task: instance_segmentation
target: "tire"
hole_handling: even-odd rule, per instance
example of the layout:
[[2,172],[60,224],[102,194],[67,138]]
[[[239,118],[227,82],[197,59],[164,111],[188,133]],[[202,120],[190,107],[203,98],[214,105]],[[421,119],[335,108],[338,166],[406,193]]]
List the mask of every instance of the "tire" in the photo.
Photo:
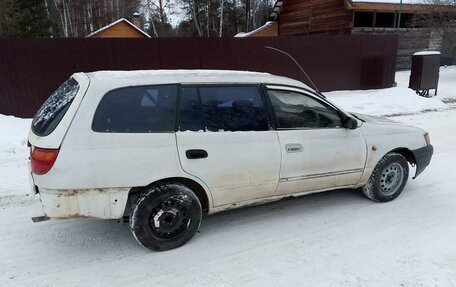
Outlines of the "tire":
[[401,155],[397,153],[389,153],[381,159],[375,168],[366,185],[362,187],[364,194],[370,199],[377,202],[388,202],[399,196],[404,188],[408,179],[409,169],[407,160]]
[[200,202],[196,195],[187,187],[181,184],[172,182],[146,188],[142,194],[137,200],[130,214],[130,228],[137,241],[144,247],[156,251],[163,251],[173,249],[181,246],[192,238],[199,228],[202,216],[202,210]]

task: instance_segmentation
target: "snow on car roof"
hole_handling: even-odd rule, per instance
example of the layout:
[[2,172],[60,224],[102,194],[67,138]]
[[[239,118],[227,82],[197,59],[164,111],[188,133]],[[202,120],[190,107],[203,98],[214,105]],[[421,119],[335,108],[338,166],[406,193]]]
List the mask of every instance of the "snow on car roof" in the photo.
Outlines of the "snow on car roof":
[[118,79],[126,80],[127,79],[153,79],[153,82],[180,83],[273,83],[278,84],[299,86],[305,88],[309,88],[308,86],[299,81],[285,77],[273,75],[268,73],[244,71],[226,70],[136,70],[132,71],[101,71],[86,73],[87,76],[91,79],[103,80]]

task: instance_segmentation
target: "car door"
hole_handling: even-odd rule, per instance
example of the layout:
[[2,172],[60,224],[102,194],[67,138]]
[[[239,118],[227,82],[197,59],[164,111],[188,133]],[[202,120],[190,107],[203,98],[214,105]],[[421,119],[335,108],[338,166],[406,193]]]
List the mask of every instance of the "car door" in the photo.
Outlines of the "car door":
[[329,103],[310,93],[299,89],[277,86],[267,86],[267,93],[274,112],[277,130],[279,135],[280,149],[282,155],[279,185],[275,194],[279,195],[353,186],[358,183],[362,174],[366,159],[366,144],[359,128],[349,129],[343,127],[343,113],[339,111]]
[[280,149],[277,131],[272,129],[266,113],[264,98],[260,92],[258,86],[183,86],[181,90],[179,120],[179,127],[176,135],[180,161],[182,168],[185,172],[201,179],[210,189],[215,207],[246,201],[264,198],[272,196],[278,185],[280,162]]

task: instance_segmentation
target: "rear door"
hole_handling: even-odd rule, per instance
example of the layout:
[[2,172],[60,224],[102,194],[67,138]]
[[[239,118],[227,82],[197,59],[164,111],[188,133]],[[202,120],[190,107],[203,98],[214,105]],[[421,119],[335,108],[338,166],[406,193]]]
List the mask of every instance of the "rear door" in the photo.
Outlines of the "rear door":
[[343,127],[343,122],[341,113],[329,103],[305,91],[288,87],[268,86],[268,95],[274,111],[282,156],[282,161],[280,175],[280,182],[276,194],[280,195],[352,186],[358,183],[363,172],[366,159],[366,144],[359,128],[352,130]]
[[267,116],[263,98],[257,86],[242,86],[183,86],[181,91],[179,121],[179,128],[176,134],[181,165],[184,171],[200,179],[208,185],[211,191],[215,207],[219,206],[268,197],[272,196],[278,184],[280,164],[280,154],[278,136],[276,131],[272,130]]

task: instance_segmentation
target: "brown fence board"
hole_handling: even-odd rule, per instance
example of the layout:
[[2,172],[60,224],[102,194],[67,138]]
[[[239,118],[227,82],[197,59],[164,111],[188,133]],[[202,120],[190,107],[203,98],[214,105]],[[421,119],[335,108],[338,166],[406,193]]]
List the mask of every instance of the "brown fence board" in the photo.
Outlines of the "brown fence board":
[[265,46],[273,46],[284,50],[295,56],[318,87],[323,91],[346,89],[366,89],[391,87],[394,81],[398,39],[396,35],[307,35],[292,37],[239,38],[220,38],[118,39],[0,39],[0,113],[26,117],[32,117],[44,100],[66,79],[74,72],[89,72],[99,70],[175,69],[221,69],[258,71],[291,77],[306,82],[308,81],[298,67],[287,57],[274,51],[266,49]]

